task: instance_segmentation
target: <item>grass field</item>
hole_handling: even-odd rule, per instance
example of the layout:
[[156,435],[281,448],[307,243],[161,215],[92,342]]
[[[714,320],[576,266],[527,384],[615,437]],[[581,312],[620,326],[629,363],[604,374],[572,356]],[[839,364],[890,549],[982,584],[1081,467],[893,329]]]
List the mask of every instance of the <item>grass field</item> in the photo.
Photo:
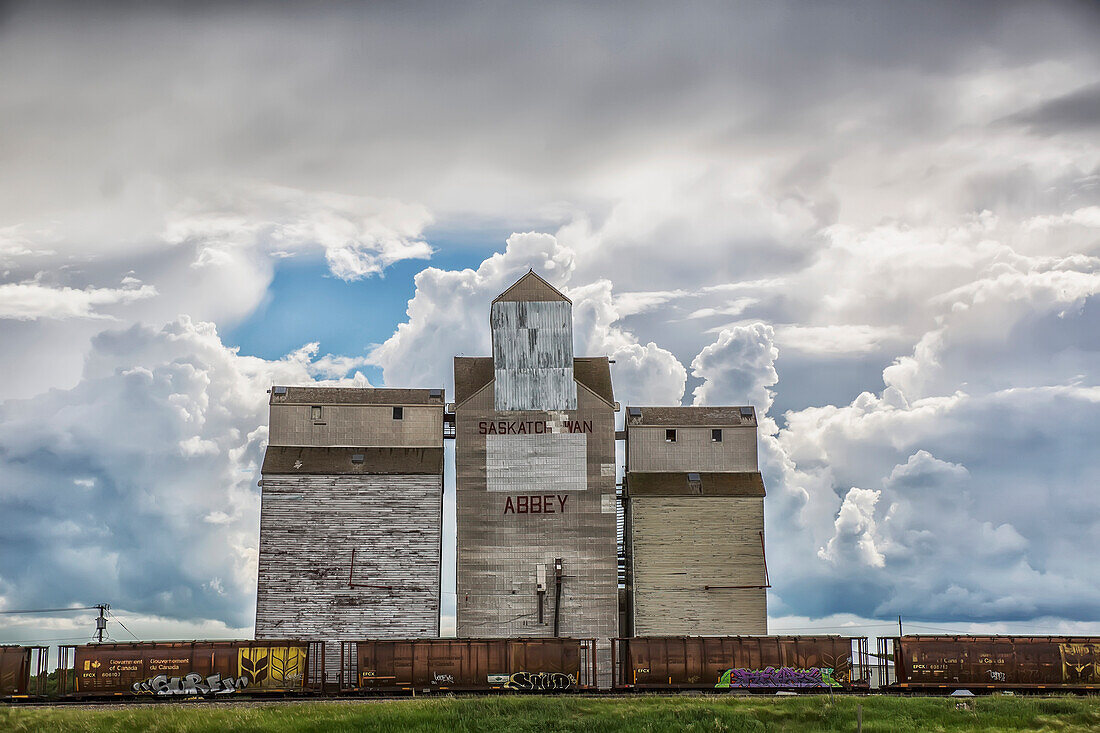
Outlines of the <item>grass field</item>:
[[0,708],[0,731],[217,731],[441,731],[626,731],[638,733],[674,730],[697,731],[855,731],[857,705],[862,705],[863,731],[1005,731],[1028,730],[1073,731],[1100,730],[1100,698],[1032,698],[991,697],[966,700],[971,709],[956,709],[956,699],[868,697],[817,697],[743,698],[652,697],[621,699],[562,697],[455,698],[426,700],[260,704],[179,703],[107,708],[99,707]]

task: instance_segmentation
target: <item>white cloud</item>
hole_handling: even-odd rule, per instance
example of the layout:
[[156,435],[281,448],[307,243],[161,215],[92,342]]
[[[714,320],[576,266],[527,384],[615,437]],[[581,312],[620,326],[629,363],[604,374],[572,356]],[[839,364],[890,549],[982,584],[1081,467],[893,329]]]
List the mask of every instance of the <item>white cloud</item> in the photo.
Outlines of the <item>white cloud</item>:
[[76,289],[68,287],[56,288],[34,282],[0,284],[0,319],[24,320],[81,318],[114,320],[111,316],[104,313],[99,309],[154,297],[157,293],[156,288],[148,285],[122,288],[96,288]]
[[31,399],[6,401],[0,405],[0,511],[6,519],[0,549],[9,561],[0,572],[0,596],[16,607],[50,607],[68,603],[110,602],[114,606],[176,619],[215,619],[238,629],[250,623],[255,582],[259,494],[255,484],[266,436],[267,390],[272,383],[312,383],[314,346],[310,345],[274,362],[240,355],[223,345],[213,325],[181,318],[158,329],[142,326],[106,331],[94,338],[81,381],[70,390],[54,390]]
[[703,383],[694,390],[694,405],[748,404],[756,406],[760,415],[766,414],[772,404],[773,394],[770,388],[778,382],[778,376],[774,364],[779,352],[773,344],[775,331],[771,327],[757,322],[751,325],[722,330],[715,342],[701,350],[691,364],[693,376],[704,379]]

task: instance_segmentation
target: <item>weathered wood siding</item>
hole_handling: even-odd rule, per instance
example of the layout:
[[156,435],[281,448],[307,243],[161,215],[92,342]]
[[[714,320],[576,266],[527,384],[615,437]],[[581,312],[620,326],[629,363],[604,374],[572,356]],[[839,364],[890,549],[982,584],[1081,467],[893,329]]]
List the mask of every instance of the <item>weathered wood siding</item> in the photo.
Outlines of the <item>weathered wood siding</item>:
[[[439,631],[442,480],[441,475],[269,476],[263,478],[258,577],[256,638],[337,639],[436,637]],[[353,584],[393,586],[393,590],[349,587],[349,573]],[[338,647],[332,647],[337,657],[328,659],[331,666],[338,661]],[[356,549],[353,575],[351,549]]]
[[312,404],[272,404],[270,412],[270,429],[269,444],[283,446],[359,446],[390,447],[428,447],[442,445],[443,404],[420,406],[410,405],[402,406],[403,416],[400,420],[393,419],[393,405],[331,405],[318,402],[322,410],[321,420],[313,420],[311,414]]
[[765,589],[705,590],[703,586],[763,585],[765,573],[759,533],[764,529],[763,499],[736,497],[632,497],[630,503],[632,573],[634,636],[767,634],[766,593]]
[[[741,472],[758,470],[757,449],[757,431],[755,426],[722,427],[722,442],[712,442],[712,427],[633,426],[627,427],[629,436],[627,462],[628,470],[642,472]],[[669,428],[676,430],[676,442],[666,442],[666,432]]]
[[[554,560],[561,557],[564,569],[559,634],[564,637],[600,638],[601,669],[610,670],[607,639],[618,634],[614,417],[613,407],[582,385],[577,385],[578,410],[541,412],[499,412],[494,409],[494,389],[491,383],[456,409],[457,547],[457,632],[459,637],[553,636],[554,614]],[[500,421],[507,423],[546,423],[553,432],[541,438],[583,437],[584,453],[578,457],[585,475],[583,491],[572,483],[559,487],[552,478],[534,483],[523,480],[521,471],[509,491],[500,485],[500,474],[492,492],[487,490],[487,439],[520,439],[516,445],[529,443],[522,435],[484,435],[480,424]],[[533,496],[551,496],[555,512],[521,513],[508,510],[508,503]],[[543,622],[539,624],[536,585],[540,565],[545,569],[547,588],[543,600]],[[578,423],[591,430],[572,434],[566,423]]]

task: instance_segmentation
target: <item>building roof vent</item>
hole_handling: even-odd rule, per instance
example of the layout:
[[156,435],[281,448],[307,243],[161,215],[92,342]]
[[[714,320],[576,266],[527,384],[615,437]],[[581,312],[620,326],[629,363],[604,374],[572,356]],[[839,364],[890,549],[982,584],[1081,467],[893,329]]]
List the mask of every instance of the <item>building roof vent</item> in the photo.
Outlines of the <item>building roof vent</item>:
[[283,386],[275,386],[272,391],[274,395],[287,395],[287,387]]
[[641,409],[637,407],[628,407],[628,415],[631,417],[641,417],[642,415]]
[[687,473],[687,480],[690,482],[701,482],[701,477],[699,473]]
[[434,399],[442,399],[443,395],[443,389],[430,389],[429,392],[429,398]]
[[351,455],[351,460],[353,464],[360,464],[364,463],[365,459],[365,454],[360,453],[356,453]]
[[752,418],[754,415],[754,408],[750,406],[745,407],[740,407],[740,415],[744,418]]

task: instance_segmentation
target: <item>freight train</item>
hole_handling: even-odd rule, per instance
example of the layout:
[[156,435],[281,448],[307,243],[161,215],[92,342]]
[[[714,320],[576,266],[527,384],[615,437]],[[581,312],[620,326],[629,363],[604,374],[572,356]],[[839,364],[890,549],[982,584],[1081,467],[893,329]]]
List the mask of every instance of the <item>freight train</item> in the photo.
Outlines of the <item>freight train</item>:
[[[299,640],[158,642],[59,646],[56,688],[49,695],[64,699],[170,699],[232,696],[387,695],[446,693],[566,693],[596,691],[599,668],[594,639],[516,638],[476,639],[361,640],[339,642],[340,660],[326,660],[324,642]],[[918,636],[880,638],[876,655],[869,652],[867,637],[819,636],[658,637],[612,638],[611,693],[699,690],[718,693],[795,691],[799,692],[945,694],[963,688],[976,692],[1073,692],[1087,694],[1100,689],[1100,638],[1037,636]],[[0,698],[13,701],[47,697],[47,647],[1,646],[0,651]]]

